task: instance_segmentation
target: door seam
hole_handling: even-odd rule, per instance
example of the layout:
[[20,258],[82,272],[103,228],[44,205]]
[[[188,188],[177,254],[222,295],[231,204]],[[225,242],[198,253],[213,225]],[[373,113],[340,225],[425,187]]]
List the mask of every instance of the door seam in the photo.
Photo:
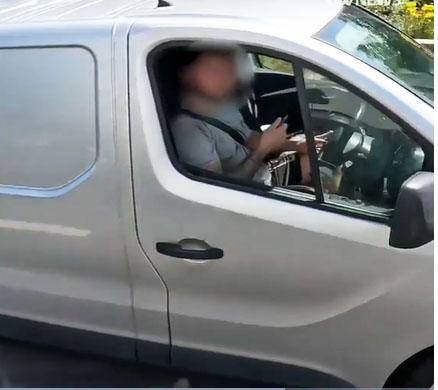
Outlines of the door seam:
[[[134,216],[134,225],[137,241],[142,252],[160,280],[165,289],[166,297],[166,315],[168,328],[169,348],[169,365],[172,366],[172,336],[170,320],[170,313],[169,290],[165,281],[149,257],[140,239],[138,228],[138,222],[136,204],[135,186],[133,158],[132,132],[131,129],[131,106],[130,83],[130,63],[129,38],[133,23],[130,24],[126,38],[127,71],[127,105],[128,123],[129,145],[129,157],[131,181],[132,201]],[[135,311],[133,303],[132,305],[134,311]],[[136,355],[138,349],[136,347]]]

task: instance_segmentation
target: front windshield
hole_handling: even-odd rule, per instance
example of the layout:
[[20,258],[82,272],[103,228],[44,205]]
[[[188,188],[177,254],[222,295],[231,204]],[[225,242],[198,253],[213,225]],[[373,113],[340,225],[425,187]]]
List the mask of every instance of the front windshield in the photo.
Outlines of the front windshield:
[[332,45],[352,55],[384,73],[422,98],[432,105],[434,98],[434,60],[432,55],[413,40],[384,21],[356,6],[345,6],[340,14],[317,34],[316,38]]

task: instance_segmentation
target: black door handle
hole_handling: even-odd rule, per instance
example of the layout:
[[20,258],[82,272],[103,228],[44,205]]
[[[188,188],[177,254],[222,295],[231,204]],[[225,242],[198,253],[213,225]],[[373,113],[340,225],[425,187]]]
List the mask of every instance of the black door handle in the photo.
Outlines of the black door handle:
[[223,257],[224,253],[222,249],[209,247],[204,241],[193,239],[184,239],[177,243],[161,242],[156,243],[156,250],[160,253],[172,257],[195,260],[210,260],[219,259]]

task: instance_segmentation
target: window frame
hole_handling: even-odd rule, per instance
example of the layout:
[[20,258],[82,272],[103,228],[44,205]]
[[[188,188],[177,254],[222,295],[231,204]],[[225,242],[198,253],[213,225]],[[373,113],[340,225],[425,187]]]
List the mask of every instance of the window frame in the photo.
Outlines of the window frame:
[[146,54],[145,63],[148,76],[166,150],[173,167],[182,175],[192,180],[208,184],[261,196],[272,199],[305,206],[323,211],[332,212],[351,217],[390,225],[393,216],[375,212],[370,212],[365,209],[350,209],[340,204],[326,202],[323,194],[313,133],[310,123],[310,109],[307,101],[303,69],[308,69],[326,77],[344,87],[380,111],[395,123],[399,125],[405,134],[421,146],[425,154],[423,169],[428,166],[433,166],[433,146],[423,135],[380,102],[342,78],[321,67],[301,58],[274,49],[257,46],[253,44],[237,43],[246,51],[253,54],[270,56],[285,61],[291,62],[297,85],[297,91],[306,139],[309,145],[309,157],[312,170],[317,173],[313,175],[313,183],[315,187],[315,196],[279,187],[269,187],[265,185],[252,182],[245,182],[201,169],[197,175],[189,171],[185,165],[179,161],[162,102],[161,90],[156,76],[155,59],[158,54],[167,49],[178,47],[184,48],[199,39],[176,39],[159,44]]
[[93,102],[92,108],[94,111],[93,121],[90,121],[93,125],[94,132],[92,137],[94,146],[94,155],[90,160],[88,164],[84,164],[75,174],[68,176],[59,183],[54,183],[50,185],[43,185],[39,184],[33,185],[29,183],[24,185],[15,183],[0,183],[0,195],[5,195],[34,198],[55,198],[62,196],[71,191],[92,175],[96,169],[96,163],[100,154],[99,135],[100,130],[98,121],[99,115],[99,111],[98,96],[99,92],[98,84],[97,61],[95,54],[88,46],[81,44],[69,44],[40,45],[23,45],[15,44],[0,47],[0,51],[14,50],[19,51],[32,50],[37,51],[46,50],[53,50],[54,52],[58,49],[78,49],[90,56],[92,67],[92,72],[93,78],[90,84],[94,87],[92,92]]

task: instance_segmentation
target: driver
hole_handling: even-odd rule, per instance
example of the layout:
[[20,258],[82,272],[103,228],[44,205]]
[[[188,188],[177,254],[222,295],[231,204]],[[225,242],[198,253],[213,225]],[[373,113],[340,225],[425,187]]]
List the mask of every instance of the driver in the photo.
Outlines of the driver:
[[239,59],[247,55],[239,48],[226,48],[212,47],[195,53],[190,60],[181,70],[179,76],[181,88],[181,110],[172,124],[172,131],[179,157],[183,163],[227,176],[269,184],[271,180],[270,173],[264,161],[267,156],[273,153],[278,154],[284,151],[295,151],[299,153],[307,153],[307,146],[305,140],[295,141],[287,140],[287,125],[279,118],[263,133],[251,130],[245,123],[240,113],[236,95],[239,83]]

